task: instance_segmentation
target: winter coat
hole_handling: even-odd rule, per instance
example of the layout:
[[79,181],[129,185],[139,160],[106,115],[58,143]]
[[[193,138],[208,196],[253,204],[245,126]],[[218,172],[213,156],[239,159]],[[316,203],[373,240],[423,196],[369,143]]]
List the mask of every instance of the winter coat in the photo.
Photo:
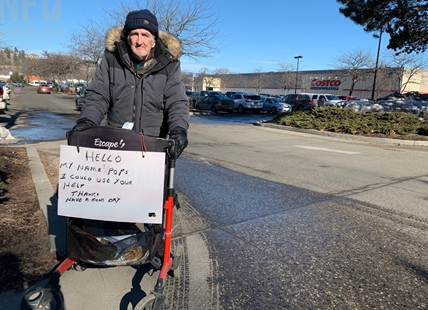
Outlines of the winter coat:
[[189,106],[182,77],[179,60],[182,50],[179,40],[166,32],[160,31],[155,45],[154,58],[148,69],[140,79],[133,70],[126,40],[122,33],[122,27],[116,27],[108,31],[106,38],[106,50],[93,78],[86,91],[85,101],[78,121],[87,118],[99,126],[107,113],[106,126],[120,128],[127,122],[134,123],[133,131],[141,131],[146,135],[164,137],[172,130],[178,127],[188,130]]

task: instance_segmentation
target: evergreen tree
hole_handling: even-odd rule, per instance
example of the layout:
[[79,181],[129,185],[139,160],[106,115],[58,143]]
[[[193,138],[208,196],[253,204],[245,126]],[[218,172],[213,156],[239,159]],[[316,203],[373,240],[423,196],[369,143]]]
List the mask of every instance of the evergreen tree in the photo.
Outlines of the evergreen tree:
[[9,48],[5,48],[4,51],[6,58],[10,60],[11,58],[11,50]]
[[339,10],[345,17],[349,18],[357,24],[363,26],[365,32],[373,32],[376,34],[383,32],[389,33],[390,39],[387,48],[396,51],[398,55],[400,53],[425,52],[428,46],[428,1],[407,0],[338,0],[336,1],[344,5]]

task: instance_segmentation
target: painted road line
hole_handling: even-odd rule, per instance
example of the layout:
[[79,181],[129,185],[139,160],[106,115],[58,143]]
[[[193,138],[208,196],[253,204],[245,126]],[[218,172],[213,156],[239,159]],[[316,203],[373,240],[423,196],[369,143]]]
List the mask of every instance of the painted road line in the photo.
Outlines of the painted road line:
[[305,146],[295,145],[298,147],[306,149],[313,150],[329,152],[341,153],[351,155],[360,154],[360,152],[343,151],[339,150],[329,149],[328,148],[316,147]]

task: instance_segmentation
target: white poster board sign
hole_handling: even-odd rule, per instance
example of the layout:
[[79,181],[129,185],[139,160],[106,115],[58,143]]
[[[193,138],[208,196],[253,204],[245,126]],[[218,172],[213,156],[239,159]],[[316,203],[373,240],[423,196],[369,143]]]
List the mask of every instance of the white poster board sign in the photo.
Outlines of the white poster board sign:
[[79,153],[76,146],[61,145],[60,152],[58,196],[58,214],[64,216],[120,222],[143,223],[162,223],[162,215],[164,203],[165,153],[161,152],[144,152],[144,159],[142,151],[119,151],[80,147]]

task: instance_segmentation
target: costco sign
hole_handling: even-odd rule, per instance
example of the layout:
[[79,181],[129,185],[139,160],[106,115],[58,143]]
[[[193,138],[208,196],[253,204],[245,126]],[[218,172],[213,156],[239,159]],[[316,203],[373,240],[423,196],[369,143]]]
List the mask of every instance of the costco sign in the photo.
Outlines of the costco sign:
[[313,90],[339,90],[339,86],[341,85],[341,80],[323,80],[313,79],[311,83],[311,85],[310,89]]

